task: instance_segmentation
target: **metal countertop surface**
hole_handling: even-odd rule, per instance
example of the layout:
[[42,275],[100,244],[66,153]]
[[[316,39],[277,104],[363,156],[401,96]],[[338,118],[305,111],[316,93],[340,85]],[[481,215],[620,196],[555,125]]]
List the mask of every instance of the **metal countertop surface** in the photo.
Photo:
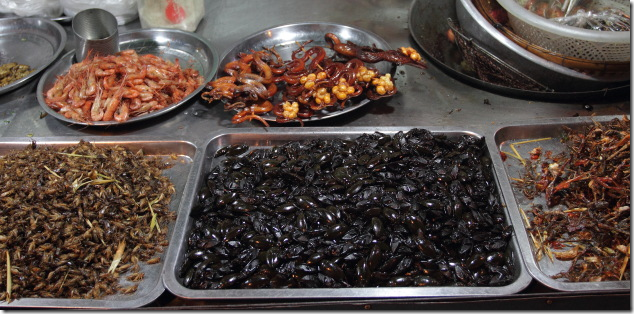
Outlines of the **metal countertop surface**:
[[[395,77],[398,93],[393,97],[376,101],[340,116],[309,123],[304,127],[407,126],[473,126],[477,128],[500,127],[514,121],[550,118],[599,115],[631,115],[630,94],[589,101],[551,102],[514,98],[482,90],[455,79],[430,62],[426,70],[405,66],[398,66]],[[412,0],[325,0],[319,1],[297,0],[245,0],[237,1],[205,0],[205,16],[195,32],[209,40],[220,57],[243,38],[264,29],[286,24],[306,22],[331,22],[360,28],[374,33],[386,40],[393,49],[403,46],[410,46],[420,50],[410,33],[408,26],[408,15]],[[197,145],[203,145],[209,138],[209,134],[226,129],[252,127],[265,128],[257,121],[231,124],[232,112],[225,112],[221,103],[209,104],[198,95],[187,104],[156,118],[118,127],[91,127],[70,125],[51,116],[46,116],[36,97],[37,78],[18,89],[0,96],[0,137],[29,137],[35,140],[46,137],[132,136],[144,139],[174,139],[190,141]],[[421,309],[425,303],[428,309],[475,308],[483,309],[508,308],[560,309],[570,307],[587,309],[589,304],[608,303],[618,308],[631,307],[628,294],[612,294],[595,296],[567,294],[546,289],[537,284],[527,289],[529,293],[513,298],[497,300],[467,300],[463,302],[438,302],[428,303],[424,300],[411,300],[398,304],[398,300],[325,302],[299,302],[295,304],[226,304],[220,300],[191,301],[175,298],[167,293],[147,307],[176,309],[186,307],[193,309],[270,308],[337,309]],[[73,49],[74,40],[69,22],[64,22],[68,37],[64,53]],[[141,28],[137,20],[119,27],[120,32]],[[272,127],[300,127],[296,124],[272,124]]]
[[[434,126],[443,125],[495,127],[512,121],[560,117],[631,114],[630,95],[619,96],[585,102],[547,102],[507,97],[477,88],[453,78],[430,62],[426,70],[405,66],[397,67],[395,76],[398,93],[393,97],[376,101],[348,113],[320,121],[307,123],[305,127],[358,126]],[[342,1],[330,0],[320,1],[268,0],[212,1],[206,0],[205,5],[206,14],[195,32],[209,40],[220,57],[243,38],[261,30],[281,25],[305,22],[332,22],[360,28],[374,33],[386,40],[393,49],[403,46],[409,46],[419,49],[408,28],[408,14],[412,2],[408,0],[352,0]],[[131,136],[185,139],[200,144],[206,140],[209,133],[227,128],[262,127],[257,120],[236,125],[231,123],[232,112],[224,112],[222,104],[217,102],[210,104],[199,97],[194,97],[188,104],[157,118],[118,127],[98,127],[72,126],[51,116],[43,116],[44,111],[38,103],[35,93],[39,77],[15,91],[0,96],[0,135],[4,137],[30,137],[34,138],[56,136],[76,137],[100,135],[109,136],[127,135]],[[65,51],[72,51],[74,42],[69,23],[63,23],[68,35]],[[141,28],[139,19],[119,27],[120,32]],[[274,127],[299,127],[294,124],[274,124]]]

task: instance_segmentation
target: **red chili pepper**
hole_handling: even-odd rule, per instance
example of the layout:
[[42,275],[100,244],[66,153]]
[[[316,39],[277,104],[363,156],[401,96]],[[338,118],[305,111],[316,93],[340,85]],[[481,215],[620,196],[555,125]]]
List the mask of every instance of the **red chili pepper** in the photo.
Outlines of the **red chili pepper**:
[[173,24],[177,24],[181,22],[185,19],[186,13],[183,7],[172,0],[167,0],[167,5],[165,11],[165,15],[168,20]]

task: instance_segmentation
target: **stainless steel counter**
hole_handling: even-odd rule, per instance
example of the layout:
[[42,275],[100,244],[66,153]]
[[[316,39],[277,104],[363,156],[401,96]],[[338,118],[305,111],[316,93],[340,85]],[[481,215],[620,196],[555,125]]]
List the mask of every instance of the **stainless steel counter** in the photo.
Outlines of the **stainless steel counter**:
[[[510,121],[556,117],[625,114],[630,114],[630,100],[629,95],[620,99],[600,99],[594,102],[554,103],[511,98],[478,89],[455,79],[440,70],[431,63],[427,71],[405,66],[398,67],[395,77],[399,93],[394,97],[372,103],[350,113],[307,125],[312,126],[389,126],[408,125],[425,126],[448,125],[465,125],[496,126]],[[321,21],[339,23],[361,28],[375,33],[383,38],[394,48],[405,46],[418,47],[408,30],[408,12],[411,5],[411,0],[393,0],[375,1],[350,0],[344,1],[246,0],[240,1],[206,1],[206,14],[196,32],[209,40],[220,55],[244,37],[263,29],[284,24],[312,21]],[[170,138],[184,138],[199,143],[211,132],[223,128],[260,127],[257,122],[249,122],[238,125],[231,124],[232,114],[225,112],[220,104],[210,104],[196,96],[190,104],[156,119],[122,127],[98,128],[71,126],[50,116],[42,117],[43,111],[35,98],[36,80],[13,92],[0,96],[0,135],[7,137],[29,137],[107,135],[156,136]],[[70,23],[65,23],[68,34],[67,50],[72,49],[74,40],[70,32]],[[120,27],[120,31],[139,28],[140,24],[138,20]]]
[[[392,98],[376,101],[346,114],[321,121],[309,123],[306,127],[341,126],[474,126],[480,128],[496,127],[515,121],[559,117],[602,115],[619,115],[631,113],[630,95],[600,99],[589,102],[547,102],[512,98],[478,89],[455,79],[443,72],[432,63],[427,70],[404,66],[398,67],[395,77],[398,94]],[[236,1],[206,0],[206,14],[196,32],[209,40],[220,55],[244,37],[263,29],[285,24],[303,22],[332,22],[361,28],[377,34],[383,38],[394,48],[405,46],[418,47],[408,30],[408,11],[411,5],[411,0],[324,0],[320,1],[298,0],[246,0]],[[36,79],[17,90],[0,96],[0,135],[4,137],[31,137],[35,139],[54,136],[76,137],[120,135],[169,139],[187,140],[199,145],[207,140],[210,133],[226,128],[261,127],[258,122],[248,122],[237,125],[231,123],[232,113],[224,111],[221,103],[210,104],[197,96],[188,104],[155,119],[114,127],[102,128],[69,125],[50,116],[44,116],[35,94],[37,83]],[[409,300],[404,303],[394,300],[365,302],[361,300],[343,301],[297,302],[293,304],[227,304],[220,301],[195,301],[181,300],[166,293],[149,307],[229,308],[242,307],[320,308],[320,304],[327,308],[386,308],[423,309],[473,308],[477,303],[483,308],[515,308],[520,304],[528,309],[585,308],[598,300],[609,300],[620,309],[629,308],[629,294],[584,295],[555,292],[538,285],[532,285],[525,294],[507,299],[458,301],[449,302],[422,300]],[[120,27],[120,32],[141,27],[138,20]],[[69,22],[64,25],[69,35],[66,50],[72,50],[73,44]],[[275,124],[271,127],[299,127],[294,125]]]

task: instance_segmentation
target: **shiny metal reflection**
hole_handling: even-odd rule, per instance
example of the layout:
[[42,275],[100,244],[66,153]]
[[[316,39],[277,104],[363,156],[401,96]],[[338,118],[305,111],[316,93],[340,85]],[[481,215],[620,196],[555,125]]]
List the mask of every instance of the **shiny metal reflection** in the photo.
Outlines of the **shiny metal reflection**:
[[72,26],[76,41],[75,46],[76,46],[75,55],[76,61],[80,62],[89,55],[106,55],[113,54],[119,51],[118,24],[115,16],[106,10],[95,8],[80,11],[73,17]]

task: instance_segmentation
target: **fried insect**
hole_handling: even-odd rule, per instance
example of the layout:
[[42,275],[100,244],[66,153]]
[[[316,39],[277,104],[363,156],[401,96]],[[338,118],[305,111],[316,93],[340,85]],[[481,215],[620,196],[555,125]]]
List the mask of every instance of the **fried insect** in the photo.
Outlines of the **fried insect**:
[[[142,151],[134,152],[119,146],[101,147],[82,141],[78,144],[63,148],[33,145],[21,150],[12,152],[0,158],[0,240],[0,265],[11,265],[10,272],[0,273],[0,298],[8,300],[23,298],[99,298],[119,292],[130,293],[136,289],[135,284],[144,278],[139,269],[139,262],[147,262],[163,251],[166,242],[168,225],[176,216],[168,207],[174,190],[173,184],[161,172],[168,167],[160,158],[144,156]],[[119,279],[127,272],[134,273],[130,280],[136,281],[130,286]]]
[[0,87],[2,87],[10,84],[25,77],[35,70],[30,67],[31,66],[15,63],[17,62],[12,62],[0,65]]
[[[363,96],[370,100],[393,96],[397,91],[391,73],[381,73],[366,63],[386,61],[399,65],[410,65],[422,68],[426,66],[420,55],[411,47],[394,50],[382,50],[375,47],[366,47],[358,46],[350,42],[342,44],[335,34],[328,33],[324,36],[330,47],[317,46],[306,48],[312,41],[298,43],[298,48],[292,52],[291,60],[283,60],[273,47],[239,54],[237,59],[226,64],[223,70],[226,75],[208,83],[206,91],[200,95],[209,102],[220,100],[226,101],[223,108],[227,111],[240,110],[232,119],[232,123],[240,123],[256,119],[268,126],[267,122],[260,116],[271,112],[279,123],[298,121],[303,125],[303,120],[311,117],[322,110],[334,111],[344,109],[351,98]],[[335,54],[328,58],[326,49],[332,50]]]
[[217,164],[206,175],[191,213],[193,224],[187,236],[187,250],[178,271],[184,286],[191,289],[317,288],[410,286],[503,286],[515,280],[514,264],[508,252],[512,229],[505,221],[503,208],[497,193],[484,139],[467,136],[451,138],[421,128],[391,135],[379,133],[364,134],[355,139],[314,139],[290,142],[268,148],[258,148],[236,143],[216,151]]
[[381,61],[388,61],[400,65],[411,65],[426,70],[427,66],[420,54],[410,47],[403,47],[398,50],[384,50],[373,47],[368,47],[360,46],[352,42],[342,43],[336,35],[332,33],[326,34],[326,39],[332,49],[341,54],[353,58],[357,58],[365,62],[374,63]]
[[554,276],[575,282],[588,281],[630,280],[629,260],[630,256],[630,162],[630,121],[626,116],[603,124],[595,123],[579,131],[566,128],[562,140],[567,146],[567,152],[556,156],[537,157],[533,160],[527,160],[525,176],[514,185],[519,187],[530,200],[541,195],[546,199],[546,206],[536,205],[526,212],[528,229],[539,254],[562,260],[572,260],[570,269]]

